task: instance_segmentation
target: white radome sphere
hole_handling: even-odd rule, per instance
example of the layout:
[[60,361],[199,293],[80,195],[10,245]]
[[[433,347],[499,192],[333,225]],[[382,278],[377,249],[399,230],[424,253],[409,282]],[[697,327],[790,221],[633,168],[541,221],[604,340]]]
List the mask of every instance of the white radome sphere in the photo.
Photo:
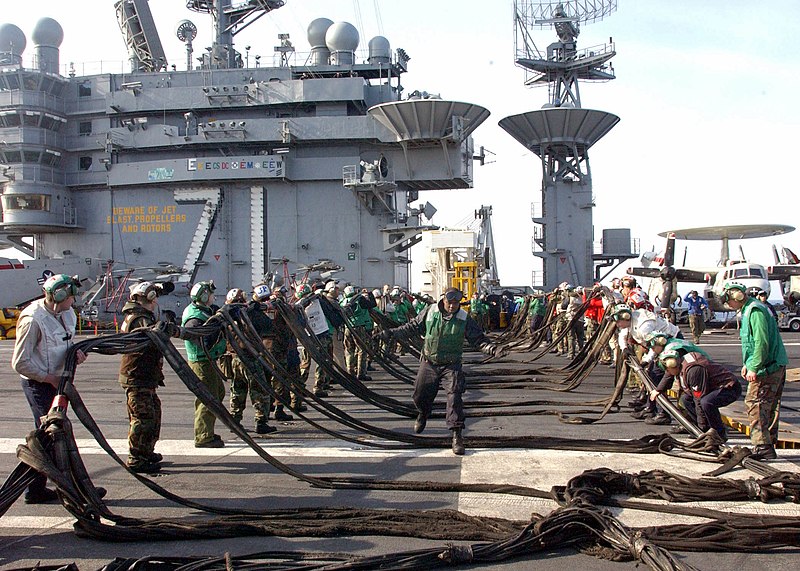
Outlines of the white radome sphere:
[[59,48],[64,38],[64,34],[63,29],[57,21],[48,17],[44,17],[39,20],[34,28],[32,36],[33,45]]
[[24,51],[27,43],[25,35],[19,27],[13,24],[6,23],[4,24],[0,24],[0,52],[10,52],[16,55],[21,55]]
[[325,41],[328,47],[332,52],[343,51],[352,52],[358,47],[359,41],[359,34],[356,28],[351,24],[347,22],[337,22],[329,27],[325,37]]
[[327,18],[317,18],[310,23],[307,30],[307,38],[309,43],[312,48],[321,47],[326,47],[326,42],[325,40],[328,29],[333,25],[333,21]]

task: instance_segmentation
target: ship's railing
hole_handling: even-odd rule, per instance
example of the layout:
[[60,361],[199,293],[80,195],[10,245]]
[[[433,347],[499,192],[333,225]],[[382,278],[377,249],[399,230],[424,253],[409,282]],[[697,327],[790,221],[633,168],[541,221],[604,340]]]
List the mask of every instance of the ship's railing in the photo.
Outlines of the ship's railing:
[[49,111],[64,112],[64,100],[55,96],[37,91],[22,89],[20,90],[4,91],[0,90],[0,106],[7,106],[24,105],[27,107],[45,109]]
[[[629,253],[638,256],[641,251],[640,238],[631,238],[630,245],[630,252],[625,252],[626,254]],[[606,254],[602,240],[593,242],[593,253],[597,255],[601,255]]]
[[37,182],[45,182],[60,185],[64,185],[66,181],[66,175],[62,170],[40,165],[25,164],[23,165],[14,165],[15,172],[18,173],[18,180],[32,181]]
[[348,186],[356,184],[360,182],[360,172],[359,165],[348,165],[343,167],[342,171],[343,179],[343,186]]
[[[142,73],[131,71],[130,60],[97,60],[93,61],[60,63],[58,73],[64,77],[89,76],[107,74],[125,74]],[[283,53],[276,52],[264,57],[247,52],[242,54],[242,60],[245,65],[243,69],[257,69],[263,67],[281,67],[283,62]],[[311,52],[295,51],[288,56],[288,64],[292,67],[301,67],[309,65],[311,61]],[[167,58],[171,63],[162,71],[185,71],[186,54],[169,54]],[[366,46],[362,49],[356,50],[354,60],[357,65],[368,63],[369,51]],[[30,70],[36,69],[32,57],[23,67]],[[397,56],[392,53],[392,63],[397,65]],[[190,71],[210,71],[195,69]],[[313,67],[309,67],[309,71],[313,72]]]

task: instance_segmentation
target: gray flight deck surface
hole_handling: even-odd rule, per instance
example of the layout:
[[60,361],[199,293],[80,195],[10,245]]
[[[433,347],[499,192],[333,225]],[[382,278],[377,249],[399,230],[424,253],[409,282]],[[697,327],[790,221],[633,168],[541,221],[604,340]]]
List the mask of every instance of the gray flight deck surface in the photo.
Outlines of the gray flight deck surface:
[[[504,416],[499,408],[496,416],[468,419],[466,456],[456,457],[448,450],[383,450],[355,445],[317,433],[301,421],[278,423],[279,432],[258,439],[268,451],[300,473],[322,476],[355,476],[394,480],[511,483],[547,490],[590,468],[603,467],[631,472],[658,468],[697,478],[715,465],[660,455],[640,455],[564,450],[507,449],[471,449],[470,435],[542,435],[584,439],[603,438],[629,439],[663,432],[670,427],[650,426],[631,418],[625,408],[593,425],[563,424],[553,415]],[[154,480],[172,492],[203,503],[252,509],[274,509],[304,507],[353,507],[399,509],[456,509],[468,514],[527,520],[531,513],[547,514],[557,505],[547,500],[506,495],[393,491],[320,490],[278,472],[263,462],[223,425],[217,429],[225,440],[226,448],[197,450],[192,445],[193,397],[171,370],[167,370],[166,386],[158,390],[163,406],[162,439],[155,449],[164,455],[164,469]],[[323,538],[246,537],[231,539],[137,543],[108,543],[76,537],[71,528],[73,519],[59,504],[27,506],[20,498],[0,520],[0,567],[7,569],[76,562],[81,570],[98,569],[116,557],[245,554],[269,550],[287,550],[375,555],[445,545],[444,541],[374,536]],[[139,518],[197,518],[200,514],[155,495],[130,476],[99,448],[71,414],[80,451],[95,484],[108,488],[107,505],[116,514]],[[119,357],[94,354],[78,370],[76,385],[92,415],[121,457],[125,455],[127,426],[124,393],[116,381]],[[9,367],[14,341],[1,341],[0,346],[0,385],[2,408],[0,436],[0,477],[5,478],[17,463],[14,450],[33,426],[16,374]],[[467,388],[466,402],[538,400],[575,401],[575,406],[534,406],[531,410],[547,409],[569,411],[588,408],[581,403],[610,395],[613,370],[599,365],[574,393],[563,393],[525,388]],[[761,554],[678,553],[678,558],[700,569],[775,570],[797,568],[798,551],[785,549]],[[497,564],[469,567],[489,569],[562,569],[576,566],[603,570],[633,568],[635,563],[611,563],[567,548]],[[371,407],[337,387],[329,399],[356,417],[384,428],[410,433],[412,422]],[[740,348],[736,332],[705,334],[703,346],[715,359],[736,369],[740,364]],[[796,503],[725,502],[721,505],[702,504],[715,510],[800,516]],[[623,522],[631,527],[702,521],[684,516],[613,508]],[[411,387],[375,371],[370,386],[379,393],[410,403]],[[790,424],[798,425],[800,392],[796,383],[787,383],[782,417]],[[535,364],[521,365],[524,355],[516,352],[503,361],[502,368],[565,364],[565,359],[549,354]],[[800,471],[800,451],[779,449],[780,461],[771,464],[787,471]],[[800,334],[784,334],[791,369],[799,366]],[[430,419],[424,436],[447,436],[443,419]],[[744,478],[753,475],[740,467],[724,477]],[[474,372],[499,366],[473,364],[467,368]],[[245,426],[252,426],[252,408],[245,411]],[[747,445],[747,439],[734,437],[729,443]],[[475,363],[479,355],[469,352],[466,361]],[[499,382],[508,377],[490,377]]]

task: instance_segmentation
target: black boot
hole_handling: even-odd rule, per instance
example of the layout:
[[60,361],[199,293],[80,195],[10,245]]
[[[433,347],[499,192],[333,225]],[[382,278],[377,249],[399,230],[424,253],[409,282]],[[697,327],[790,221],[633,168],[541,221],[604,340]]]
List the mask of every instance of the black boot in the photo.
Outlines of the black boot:
[[759,460],[772,460],[777,459],[777,454],[774,448],[771,444],[765,444],[761,445],[756,445],[753,450],[752,458]]
[[285,412],[283,405],[278,405],[275,410],[273,418],[277,421],[289,421],[293,420],[293,416]]
[[419,434],[423,432],[426,426],[427,418],[423,413],[419,413],[416,419],[414,426],[414,433]]
[[462,428],[457,428],[453,430],[452,450],[455,455],[465,455],[465,448],[463,440],[462,432]]
[[662,412],[644,420],[645,423],[651,425],[667,425],[671,423],[671,417],[665,413]]

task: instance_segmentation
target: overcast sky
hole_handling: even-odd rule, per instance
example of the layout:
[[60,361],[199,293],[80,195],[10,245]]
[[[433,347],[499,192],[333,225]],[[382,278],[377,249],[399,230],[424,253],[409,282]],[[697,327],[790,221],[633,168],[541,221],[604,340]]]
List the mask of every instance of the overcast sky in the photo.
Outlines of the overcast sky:
[[[617,78],[613,82],[581,85],[582,106],[615,113],[622,121],[590,151],[593,180],[595,241],[599,241],[603,228],[630,228],[644,251],[663,243],[656,233],[673,228],[760,223],[798,225],[796,169],[799,125],[797,99],[800,88],[800,11],[795,0],[772,1],[620,0],[618,11],[601,22],[582,26],[577,47],[588,47],[614,40],[618,54],[613,60]],[[492,205],[500,278],[504,284],[529,284],[536,259],[531,254],[531,202],[540,202],[541,172],[539,160],[496,125],[506,116],[540,108],[547,100],[547,89],[524,87],[524,71],[514,66],[513,0],[288,0],[283,8],[267,15],[235,38],[238,51],[250,44],[250,59],[259,53],[263,65],[271,61],[279,32],[288,32],[299,53],[308,51],[305,29],[316,16],[349,21],[360,30],[362,48],[374,34],[387,36],[393,49],[403,47],[411,58],[403,83],[407,93],[417,89],[484,106],[493,114],[474,134],[476,148],[482,145],[494,153],[495,162],[476,168],[474,190],[429,192],[420,197],[439,208],[431,223],[446,226],[460,222],[482,204]],[[84,63],[104,60],[123,70],[127,54],[114,15],[113,0],[24,0],[0,17],[21,27],[29,40],[23,63],[32,65],[31,31],[39,17],[48,16],[58,19],[65,31],[60,61],[76,63],[79,73]],[[189,18],[200,28],[194,46],[197,54],[210,44],[211,17],[186,10],[184,0],[150,0],[169,63],[185,68],[185,49],[173,34],[178,20]],[[688,265],[713,265],[719,254],[718,244],[678,242],[679,263],[688,244]],[[743,242],[745,254],[754,261],[771,265],[770,238]],[[534,31],[534,41],[541,50],[556,39],[553,30]],[[800,252],[799,230],[774,241]]]

